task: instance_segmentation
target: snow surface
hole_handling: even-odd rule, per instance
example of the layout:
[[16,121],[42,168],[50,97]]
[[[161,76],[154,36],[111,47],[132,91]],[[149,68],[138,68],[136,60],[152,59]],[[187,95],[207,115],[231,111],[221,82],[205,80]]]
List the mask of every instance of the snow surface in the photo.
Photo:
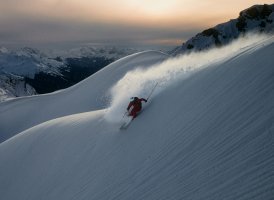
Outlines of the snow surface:
[[[137,72],[144,75],[144,81],[137,85],[131,70],[137,66],[130,68],[131,64],[146,62],[152,63],[150,57],[154,55],[158,62],[163,55],[154,52],[139,54],[120,60],[73,87],[58,93],[10,101],[0,104],[1,122],[1,132],[5,117],[10,116],[11,124],[7,131],[14,125],[28,123],[21,112],[27,107],[32,110],[28,114],[31,120],[42,118],[42,114],[38,115],[41,105],[48,106],[41,112],[52,119],[22,132],[14,137],[0,144],[0,187],[1,199],[9,200],[54,199],[62,200],[73,199],[120,199],[193,199],[235,199],[248,200],[257,199],[272,200],[274,195],[274,121],[274,84],[273,80],[274,72],[273,63],[274,41],[273,37],[241,46],[242,42],[238,41],[238,49],[229,53],[224,49],[217,49],[224,54],[213,60],[214,51],[199,55],[202,59],[200,64],[195,54],[162,63]],[[146,81],[161,81],[161,85],[140,116],[136,118],[127,130],[119,131],[119,124],[114,118],[118,105],[114,98],[128,98],[123,90],[113,97],[109,109],[95,99],[103,95],[95,89],[106,89],[114,85],[112,92],[124,85],[120,83],[133,76],[132,86],[138,94]],[[170,64],[172,68],[187,61],[189,67],[175,68],[174,73],[168,73],[161,67]],[[105,86],[94,84],[102,79]],[[87,91],[99,96],[88,97]],[[55,104],[51,111],[47,104]],[[61,112],[62,118],[54,119]],[[208,56],[208,63],[203,62]],[[67,115],[74,112],[79,114]],[[156,78],[152,79],[153,72]],[[120,119],[120,114],[115,117]]]
[[139,68],[144,68],[162,61],[168,57],[167,55],[156,51],[146,51],[148,52],[137,53],[119,60],[111,64],[90,77],[68,89],[55,92],[50,94],[18,98],[5,102],[0,103],[0,128],[1,132],[0,137],[0,142],[1,142],[26,129],[51,119],[67,115],[72,114],[105,108],[109,104],[110,96],[107,92],[117,81],[123,77],[126,72],[138,67]]

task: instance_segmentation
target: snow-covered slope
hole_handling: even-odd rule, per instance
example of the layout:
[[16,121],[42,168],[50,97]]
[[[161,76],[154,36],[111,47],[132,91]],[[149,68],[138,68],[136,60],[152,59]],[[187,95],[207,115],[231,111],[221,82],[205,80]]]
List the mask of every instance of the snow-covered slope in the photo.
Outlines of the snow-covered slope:
[[52,50],[48,49],[40,50],[32,48],[23,48],[10,50],[4,47],[0,47],[0,102],[12,98],[20,96],[27,96],[37,94],[35,93],[42,94],[48,93],[68,87],[75,84],[101,69],[114,61],[126,56],[141,51],[135,48],[116,47],[104,46],[88,46],[66,50]]
[[27,96],[36,94],[35,89],[25,81],[25,78],[34,78],[35,74],[40,73],[44,73],[49,74],[53,76],[62,76],[60,69],[64,67],[64,63],[47,57],[41,52],[38,50],[30,48],[24,48],[17,50],[12,51],[5,48],[1,46],[0,51],[0,102],[8,99],[20,96]]
[[94,75],[75,85],[65,90],[46,95],[42,95],[30,97],[18,98],[6,102],[0,103],[0,128],[1,132],[0,137],[0,142],[1,142],[26,129],[48,120],[67,115],[76,113],[105,108],[109,101],[110,96],[106,93],[112,86],[116,82],[123,77],[126,72],[137,67],[147,67],[163,60],[167,58],[167,55],[156,51],[149,51],[145,52],[134,54],[116,61]]
[[237,19],[233,19],[225,23],[220,24],[212,28],[207,29],[188,40],[179,47],[173,50],[172,54],[175,55],[187,53],[193,51],[199,51],[208,49],[216,46],[220,46],[225,45],[234,40],[240,36],[252,32],[263,33],[269,33],[273,34],[274,28],[274,4],[270,5],[265,4],[263,5],[255,5],[249,8],[242,11]]
[[64,66],[64,64],[54,59],[51,59],[44,55],[43,53],[36,49],[30,48],[23,48],[16,51],[10,51],[8,50],[4,51],[0,51],[0,73],[4,72],[7,73],[13,74],[30,77],[34,77],[35,74],[39,72],[44,72],[53,74],[58,75],[60,74],[59,69],[60,68]]
[[12,74],[0,73],[0,102],[7,100],[11,98],[23,96],[28,96],[35,95],[36,93],[35,89],[33,87],[26,83],[23,77],[14,75]]
[[[75,199],[79,200],[92,199],[127,199],[210,199],[272,200],[274,195],[274,142],[273,138],[274,126],[274,102],[273,61],[274,43],[272,39],[243,48],[234,55],[214,63],[189,76],[178,79],[155,95],[138,118],[137,117],[126,131],[119,131],[119,124],[110,122],[105,116],[113,110],[100,110],[103,106],[87,94],[86,87],[106,76],[110,78],[110,72],[120,76],[109,80],[108,84],[99,89],[107,88],[121,77],[126,71],[123,66],[130,66],[129,62],[134,63],[136,57],[149,59],[152,53],[129,57],[116,63],[124,63],[121,68],[107,68],[68,90],[51,95],[20,99],[0,105],[6,114],[1,116],[1,121],[7,115],[19,115],[23,108],[31,106],[36,116],[42,104],[46,106],[42,112],[53,117],[52,113],[69,114],[74,109],[74,113],[95,110],[51,120],[31,128],[0,144],[0,188],[1,198],[8,200],[56,199],[60,200]],[[46,104],[54,104],[54,109],[50,109]],[[12,121],[14,127],[19,122]],[[158,58],[163,56],[153,54]],[[88,102],[95,107],[88,106]],[[75,107],[81,107],[78,111]]]

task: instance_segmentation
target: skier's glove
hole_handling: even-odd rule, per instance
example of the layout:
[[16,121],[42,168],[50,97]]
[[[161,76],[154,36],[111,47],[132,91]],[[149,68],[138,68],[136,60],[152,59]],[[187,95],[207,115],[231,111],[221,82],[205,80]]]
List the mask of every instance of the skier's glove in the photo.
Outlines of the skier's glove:
[[144,99],[145,102],[148,102],[146,101],[148,100]]

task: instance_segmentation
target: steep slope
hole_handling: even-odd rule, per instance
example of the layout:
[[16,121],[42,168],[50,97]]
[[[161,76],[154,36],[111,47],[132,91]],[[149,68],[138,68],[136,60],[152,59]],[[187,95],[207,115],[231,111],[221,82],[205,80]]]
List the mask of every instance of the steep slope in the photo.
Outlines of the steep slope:
[[255,5],[245,10],[241,11],[237,19],[233,19],[229,21],[203,31],[190,39],[183,43],[181,47],[177,47],[177,48],[173,50],[172,54],[175,55],[181,54],[188,53],[192,51],[199,51],[208,49],[217,46],[221,46],[225,45],[234,40],[240,36],[251,32],[252,33],[256,32],[259,33],[269,33],[273,34],[274,28],[274,4],[269,5],[265,4],[263,5]]
[[11,74],[3,73],[1,74],[0,72],[0,102],[5,101],[11,98],[23,96],[28,96],[37,94],[34,88],[25,82],[24,78],[23,77]]
[[153,98],[151,102],[125,132],[118,131],[119,124],[112,124],[104,119],[105,110],[99,110],[65,117],[46,122],[25,131],[0,145],[0,190],[2,198],[7,200],[42,199],[101,199],[158,199],[210,199],[235,199],[248,200],[257,199],[272,200],[274,193],[274,174],[273,170],[274,160],[273,122],[274,112],[273,52],[274,44],[273,39],[270,44],[256,45],[228,60],[206,68],[194,74],[188,78],[177,82]]
[[151,65],[162,61],[167,58],[167,55],[156,51],[148,51],[146,52],[138,53],[121,59],[111,64],[102,70],[81,82],[65,90],[45,95],[34,96],[14,99],[6,102],[0,103],[0,131],[1,129],[0,142],[1,142],[26,129],[38,124],[54,118],[76,113],[105,108],[109,100],[108,90],[128,71],[138,67],[147,67]]

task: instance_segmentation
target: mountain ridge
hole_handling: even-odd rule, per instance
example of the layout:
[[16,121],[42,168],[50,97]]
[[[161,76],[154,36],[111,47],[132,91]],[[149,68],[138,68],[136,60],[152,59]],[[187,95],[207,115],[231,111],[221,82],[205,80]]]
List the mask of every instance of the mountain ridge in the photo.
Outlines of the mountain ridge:
[[231,19],[230,21],[219,24],[211,28],[205,30],[183,43],[180,47],[175,48],[172,52],[174,56],[187,53],[194,51],[200,51],[208,49],[214,47],[219,47],[228,44],[236,38],[240,37],[248,33],[268,33],[273,34],[274,28],[274,4],[269,5],[265,4],[263,5],[254,5],[240,12],[238,19]]

